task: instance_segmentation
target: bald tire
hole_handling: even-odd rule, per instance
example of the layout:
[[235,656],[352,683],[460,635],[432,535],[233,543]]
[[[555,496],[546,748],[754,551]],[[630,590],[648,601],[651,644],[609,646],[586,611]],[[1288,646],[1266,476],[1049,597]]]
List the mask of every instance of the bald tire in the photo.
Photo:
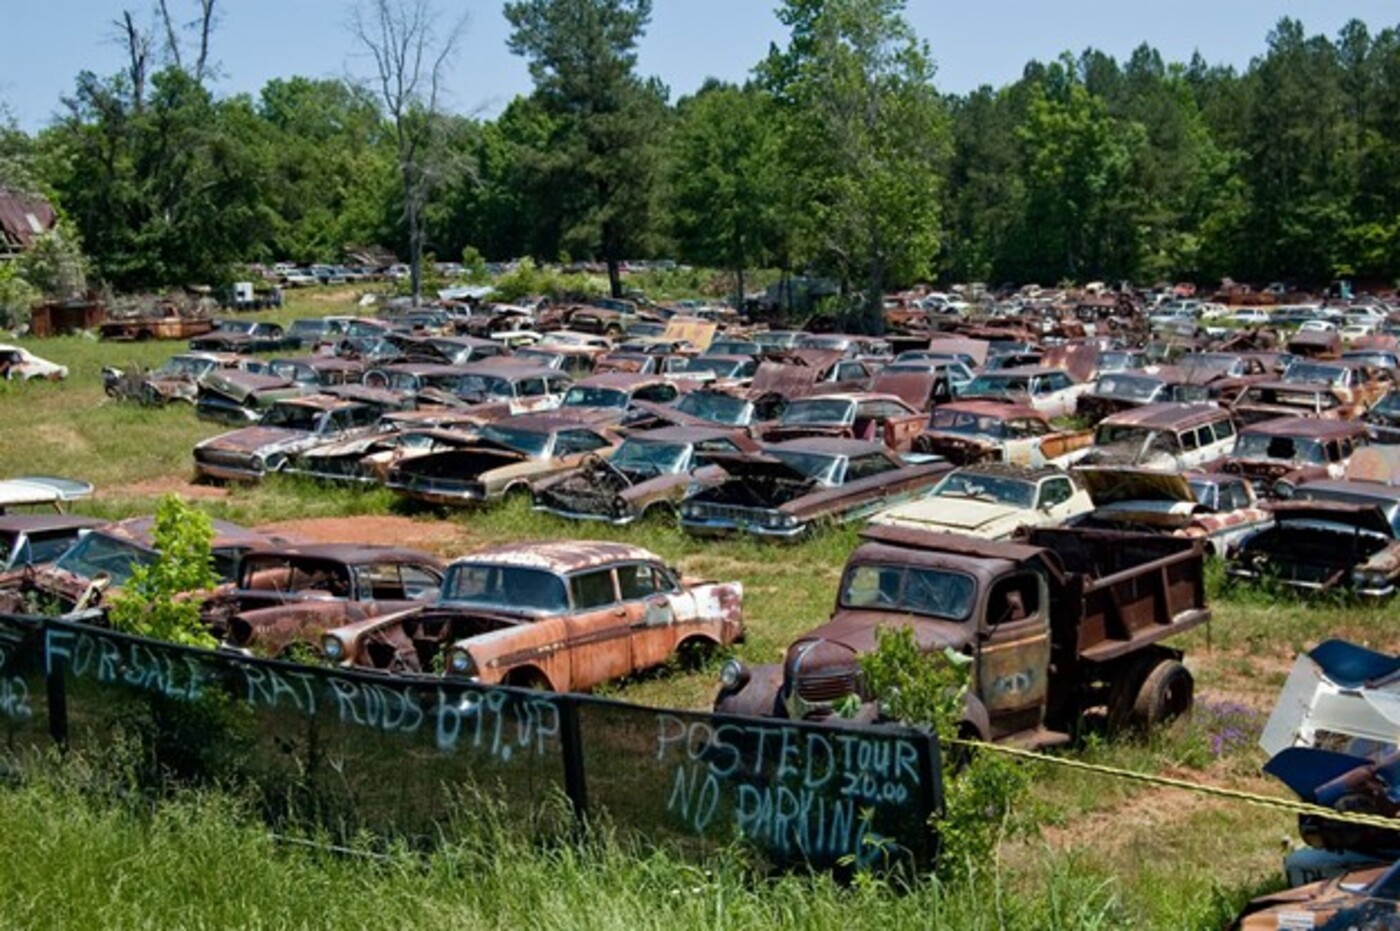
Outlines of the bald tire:
[[1194,680],[1189,670],[1177,660],[1162,660],[1151,670],[1140,687],[1133,705],[1132,718],[1134,725],[1146,731],[1168,723],[1189,714],[1194,701]]

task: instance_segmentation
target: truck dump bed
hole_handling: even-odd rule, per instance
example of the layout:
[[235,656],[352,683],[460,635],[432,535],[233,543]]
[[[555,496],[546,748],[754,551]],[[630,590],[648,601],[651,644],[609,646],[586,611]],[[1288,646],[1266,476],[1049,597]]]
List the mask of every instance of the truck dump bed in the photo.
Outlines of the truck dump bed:
[[1056,651],[1063,652],[1072,644],[1075,657],[1092,662],[1111,660],[1209,621],[1204,582],[1204,551],[1199,541],[1180,537],[1115,531],[1062,528],[1040,528],[1032,530],[1024,542],[1054,555],[1046,563],[1059,562],[1061,589],[1052,595],[1058,604],[1052,618]]

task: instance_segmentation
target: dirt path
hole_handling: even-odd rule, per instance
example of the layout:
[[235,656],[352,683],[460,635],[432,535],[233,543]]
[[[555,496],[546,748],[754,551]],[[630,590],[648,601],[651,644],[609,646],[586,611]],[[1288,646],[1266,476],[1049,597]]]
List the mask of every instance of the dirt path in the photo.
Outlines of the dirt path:
[[376,515],[370,516],[301,519],[275,522],[257,527],[259,531],[292,535],[316,542],[327,543],[337,542],[396,546],[430,551],[445,556],[457,556],[471,549],[471,538],[464,528],[450,521],[438,520],[416,520],[403,516]]

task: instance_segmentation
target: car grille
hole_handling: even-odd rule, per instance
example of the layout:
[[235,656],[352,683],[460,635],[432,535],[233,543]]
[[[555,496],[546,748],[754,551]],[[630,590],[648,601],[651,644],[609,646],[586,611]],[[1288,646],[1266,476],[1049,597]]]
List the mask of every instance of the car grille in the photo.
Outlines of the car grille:
[[691,512],[698,518],[711,521],[724,521],[739,524],[762,524],[772,522],[776,512],[766,509],[707,503],[695,506]]
[[199,449],[195,451],[195,460],[209,465],[245,469],[254,468],[252,456],[246,453],[234,451],[214,449]]
[[852,669],[844,671],[834,671],[818,675],[806,674],[799,677],[796,683],[796,691],[803,701],[810,703],[830,703],[857,692],[858,682],[858,673]]

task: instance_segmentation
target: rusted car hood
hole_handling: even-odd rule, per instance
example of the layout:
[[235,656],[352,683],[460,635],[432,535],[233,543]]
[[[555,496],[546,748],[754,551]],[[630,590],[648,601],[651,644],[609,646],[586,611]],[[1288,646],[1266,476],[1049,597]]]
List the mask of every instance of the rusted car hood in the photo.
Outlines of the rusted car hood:
[[1162,501],[1196,504],[1187,478],[1182,474],[1130,468],[1092,467],[1080,467],[1075,471],[1097,507],[1119,502],[1132,501]]
[[840,610],[827,623],[807,632],[789,648],[789,655],[803,644],[821,640],[840,644],[859,654],[874,653],[878,647],[879,631],[903,628],[910,629],[919,648],[926,653],[945,648],[960,649],[971,643],[972,634],[970,625],[915,615],[880,611]]
[[1310,521],[1319,521],[1350,526],[1359,530],[1394,538],[1395,533],[1380,507],[1371,505],[1336,502],[1294,500],[1270,503],[1265,508],[1273,513],[1277,523],[1281,525]]
[[[756,398],[768,394],[776,394],[789,398],[798,397],[811,392],[821,371],[819,367],[770,361],[764,361],[759,366],[751,382],[747,393],[749,397]],[[841,357],[838,352],[835,357]]]
[[898,509],[898,523],[903,526],[917,524],[927,529],[966,533],[973,536],[998,536],[1009,533],[1022,524],[1036,522],[1037,512],[997,502],[949,496],[936,496],[901,505]]
[[796,482],[810,482],[808,477],[779,458],[765,454],[739,454],[715,453],[707,456],[708,460],[732,477],[778,479]]
[[204,378],[201,384],[202,390],[214,392],[239,402],[245,402],[253,395],[282,389],[296,390],[298,386],[290,380],[280,376],[254,373],[236,369],[214,370]]
[[307,434],[297,431],[280,428],[255,426],[214,437],[203,444],[205,448],[241,452],[255,452],[262,449],[305,438]]

